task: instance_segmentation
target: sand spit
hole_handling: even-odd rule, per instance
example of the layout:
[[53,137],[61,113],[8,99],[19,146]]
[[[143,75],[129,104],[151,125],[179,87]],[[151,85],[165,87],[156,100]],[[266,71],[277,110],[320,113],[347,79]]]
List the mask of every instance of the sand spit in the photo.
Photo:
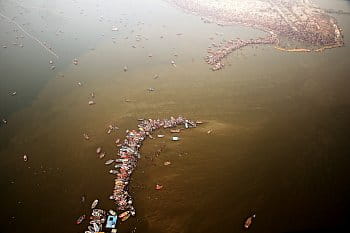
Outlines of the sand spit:
[[[264,31],[268,33],[268,37],[246,40],[232,40],[216,49],[210,49],[206,58],[207,63],[212,65],[212,70],[217,70],[225,67],[221,60],[232,52],[245,46],[255,44],[275,44],[277,48],[290,52],[321,51],[325,49],[339,47],[344,45],[342,30],[338,25],[335,19],[326,13],[326,11],[319,8],[308,0],[218,0],[214,1],[208,0],[167,0],[172,4],[190,13],[198,15],[206,22],[211,22],[220,25],[232,25],[237,24],[254,28]],[[282,37],[302,44],[303,48],[283,48],[279,43]]]

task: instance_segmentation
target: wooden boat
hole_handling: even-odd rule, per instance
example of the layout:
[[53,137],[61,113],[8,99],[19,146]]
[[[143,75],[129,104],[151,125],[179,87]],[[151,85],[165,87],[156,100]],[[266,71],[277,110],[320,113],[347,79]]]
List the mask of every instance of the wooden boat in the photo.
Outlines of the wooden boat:
[[96,199],[96,201],[95,199],[91,205],[91,209],[93,209],[97,206],[98,202],[98,199]]
[[251,226],[253,219],[257,216],[255,214],[247,218],[245,222],[244,227],[247,229]]
[[122,218],[123,218],[129,214],[129,211],[126,211],[122,213],[117,217]]
[[131,216],[128,212],[128,214],[122,218],[121,217],[121,221],[125,221]]
[[76,224],[79,224],[77,225],[81,224],[81,222],[85,219],[86,215],[83,215],[81,216],[77,219]]
[[101,153],[102,149],[103,148],[99,147],[96,149],[96,153],[98,154]]
[[105,165],[109,165],[113,163],[115,161],[111,159],[109,161],[108,159],[105,163]]

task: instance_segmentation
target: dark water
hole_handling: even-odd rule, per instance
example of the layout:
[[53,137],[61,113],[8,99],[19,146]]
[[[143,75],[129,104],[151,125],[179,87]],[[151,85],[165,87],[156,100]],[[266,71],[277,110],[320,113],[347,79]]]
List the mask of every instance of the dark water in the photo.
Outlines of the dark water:
[[[246,217],[255,211],[257,218],[249,232],[293,232],[342,227],[347,223],[350,191],[349,171],[350,99],[349,20],[348,15],[334,15],[344,30],[346,47],[319,53],[283,53],[271,47],[248,47],[228,57],[226,69],[213,73],[203,61],[206,49],[211,43],[210,36],[217,41],[239,37],[244,38],[261,35],[260,32],[241,27],[222,27],[203,23],[198,17],[186,14],[163,1],[154,0],[150,1],[63,1],[0,1],[0,12],[12,18],[31,34],[50,45],[59,56],[58,60],[29,37],[18,39],[24,48],[12,44],[22,33],[1,17],[0,54],[0,117],[8,119],[8,124],[0,126],[0,177],[2,208],[0,216],[0,232],[9,233],[24,232],[83,232],[87,225],[75,226],[75,219],[84,213],[88,214],[91,201],[98,198],[103,208],[113,208],[113,203],[107,199],[113,189],[113,178],[108,172],[108,168],[95,155],[96,147],[101,146],[107,151],[107,160],[117,153],[113,141],[124,136],[125,129],[135,128],[139,117],[159,118],[180,115],[207,122],[200,127],[181,133],[181,142],[171,143],[168,138],[146,141],[142,149],[142,157],[134,174],[131,187],[138,216],[118,226],[120,232],[173,232],[243,232],[242,225]],[[323,7],[350,11],[349,3],[342,0],[335,1],[323,0],[318,3]],[[107,126],[115,122],[121,129],[114,135],[106,134]],[[91,91],[96,93],[96,106],[87,105]],[[162,191],[153,190],[156,183],[165,185]],[[87,204],[80,204],[80,195],[87,195]],[[91,141],[85,141],[82,136],[85,131],[91,136]],[[56,70],[50,70],[49,60],[54,62]],[[29,156],[28,162],[23,162],[23,153]],[[177,68],[171,66],[170,60],[176,60]],[[77,57],[80,63],[76,66],[71,63]],[[172,161],[171,166],[163,166],[164,161]],[[154,154],[160,147],[162,151],[158,157]],[[147,92],[148,87],[156,88],[154,92]],[[119,28],[117,32],[111,31],[113,25]],[[11,91],[17,91],[17,95],[9,96]],[[122,71],[127,64],[128,72]]]

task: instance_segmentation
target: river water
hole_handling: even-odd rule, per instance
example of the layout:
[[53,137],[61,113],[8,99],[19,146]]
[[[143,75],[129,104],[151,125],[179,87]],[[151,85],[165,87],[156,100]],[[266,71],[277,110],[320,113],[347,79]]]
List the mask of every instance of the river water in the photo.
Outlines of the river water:
[[[224,39],[257,37],[263,33],[239,26],[225,27],[203,23],[198,16],[187,14],[164,1],[156,0],[145,1],[135,0],[16,1],[2,0],[0,4],[0,12],[17,22],[23,29],[52,48],[58,59],[29,37],[4,18],[0,18],[0,116],[9,122],[0,126],[0,177],[1,193],[0,232],[8,233],[27,232],[83,232],[88,222],[78,226],[74,223],[81,214],[89,214],[90,204],[94,199],[99,199],[101,208],[113,209],[113,202],[107,199],[115,183],[103,161],[96,158],[95,149],[101,145],[107,153],[106,160],[116,154],[114,139],[125,137],[125,130],[135,128],[138,118],[163,118],[179,115],[206,122],[197,128],[182,132],[180,142],[170,142],[168,132],[164,139],[146,140],[141,150],[142,156],[133,175],[130,188],[134,198],[137,216],[118,226],[118,232],[166,233],[223,232],[242,232],[245,218],[255,212],[257,216],[249,232],[292,232],[343,227],[349,218],[349,178],[350,96],[349,91],[350,55],[350,15],[334,15],[344,30],[345,47],[329,50],[322,53],[285,53],[268,46],[247,47],[230,55],[223,70],[213,73],[203,59],[212,37],[218,42]],[[350,11],[350,2],[343,0],[317,0],[321,7]],[[120,130],[109,135],[105,132],[109,124],[117,124]],[[95,93],[95,105],[88,106],[91,92]],[[160,192],[153,189],[159,182],[165,187]],[[84,140],[83,133],[89,133],[90,141]],[[85,205],[80,200],[82,195],[87,196]],[[170,166],[163,166],[164,161],[172,161]],[[71,63],[75,57],[79,60],[78,65]],[[50,59],[56,68],[51,70]],[[29,161],[22,161],[25,153]],[[176,61],[176,67],[171,65],[171,60]],[[146,91],[150,87],[155,88],[153,92]],[[119,31],[111,31],[115,25]],[[16,90],[16,96],[8,95]],[[13,45],[14,41],[24,46]]]

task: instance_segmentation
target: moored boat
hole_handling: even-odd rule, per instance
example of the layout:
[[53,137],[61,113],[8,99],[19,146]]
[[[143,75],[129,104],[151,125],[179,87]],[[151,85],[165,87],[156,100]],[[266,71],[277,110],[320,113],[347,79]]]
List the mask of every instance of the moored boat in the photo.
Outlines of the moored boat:
[[86,215],[83,215],[81,216],[77,219],[76,224],[79,224],[77,225],[81,224],[81,222],[85,219]]
[[247,230],[251,225],[253,220],[256,216],[254,213],[253,215],[247,218],[245,222],[244,226]]
[[98,200],[97,198],[96,201],[95,199],[91,205],[91,209],[94,209],[97,205],[99,201]]
[[115,161],[111,159],[109,161],[108,159],[105,163],[105,165],[109,165],[113,163]]

